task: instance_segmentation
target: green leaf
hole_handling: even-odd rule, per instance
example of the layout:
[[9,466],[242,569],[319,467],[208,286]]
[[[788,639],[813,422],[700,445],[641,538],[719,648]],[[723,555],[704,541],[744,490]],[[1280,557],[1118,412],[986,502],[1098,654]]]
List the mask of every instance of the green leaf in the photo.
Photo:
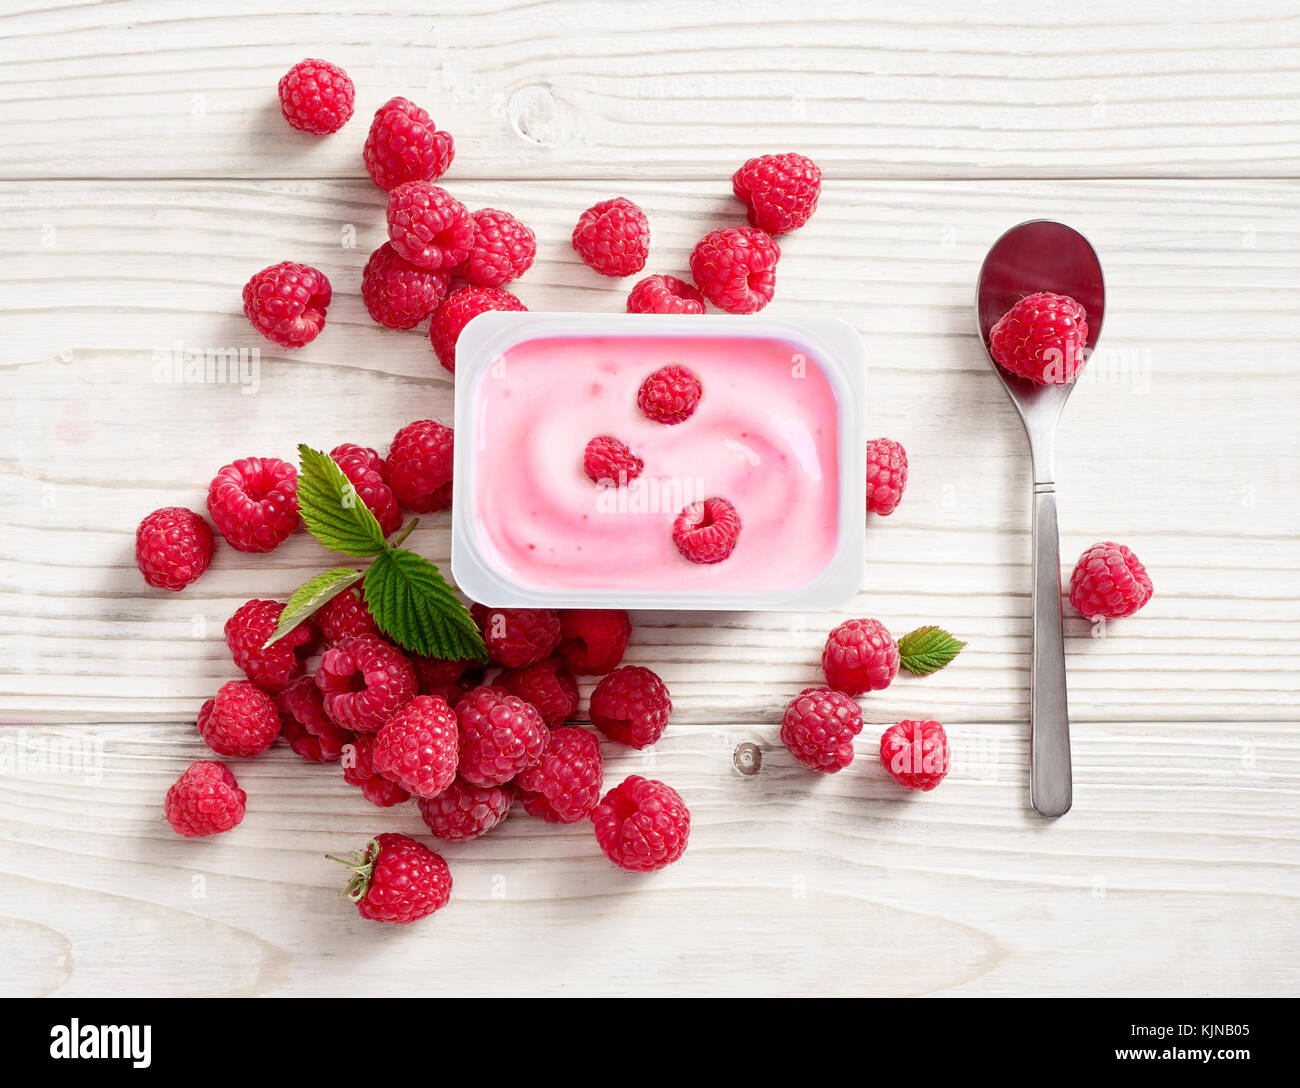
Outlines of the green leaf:
[[485,661],[487,657],[481,634],[469,613],[434,564],[413,552],[403,549],[389,549],[376,556],[366,573],[364,583],[365,598],[379,628],[404,647],[416,653],[443,659],[469,659]]
[[267,648],[313,614],[330,600],[363,578],[363,572],[350,567],[336,567],[315,576],[293,592],[282,612],[275,629],[262,648]]
[[958,655],[966,643],[957,639],[939,626],[923,626],[903,636],[899,643],[900,663],[901,667],[918,676],[928,675],[946,666]]
[[300,464],[297,486],[298,503],[304,523],[313,536],[325,547],[353,557],[373,556],[382,553],[386,546],[383,532],[376,518],[360,498],[340,467],[323,453],[303,444],[299,444]]

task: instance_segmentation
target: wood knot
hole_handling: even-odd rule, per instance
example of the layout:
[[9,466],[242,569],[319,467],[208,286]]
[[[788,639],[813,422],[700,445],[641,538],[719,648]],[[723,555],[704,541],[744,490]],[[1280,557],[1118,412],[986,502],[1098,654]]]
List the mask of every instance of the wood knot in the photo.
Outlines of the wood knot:
[[758,745],[752,742],[742,742],[736,748],[733,754],[733,762],[735,767],[742,775],[749,776],[757,775],[761,769],[762,757],[762,752]]
[[519,88],[511,94],[506,107],[506,113],[512,127],[521,139],[539,146],[553,146],[563,141],[564,129],[563,109],[555,94],[545,85],[535,84]]

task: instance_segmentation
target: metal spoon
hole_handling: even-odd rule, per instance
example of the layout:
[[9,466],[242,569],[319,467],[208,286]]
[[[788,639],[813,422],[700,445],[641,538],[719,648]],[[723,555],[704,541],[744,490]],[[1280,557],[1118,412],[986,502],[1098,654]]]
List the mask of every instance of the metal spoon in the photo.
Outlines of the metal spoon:
[[[1055,490],[1054,449],[1056,425],[1075,382],[1058,385],[1036,383],[1004,371],[990,357],[990,362],[1022,419],[1031,449],[1033,491],[1032,550],[1033,581],[1032,600],[1031,744],[1030,805],[1044,817],[1060,817],[1072,807],[1072,781],[1061,603],[1059,544]],[[1022,296],[1041,291],[1070,295],[1086,309],[1089,332],[1087,350],[1093,349],[1103,324],[1105,295],[1102,270],[1094,249],[1083,235],[1063,224],[1049,220],[1032,220],[1011,228],[994,243],[983,262],[977,284],[976,316],[980,335],[987,353],[991,328]]]

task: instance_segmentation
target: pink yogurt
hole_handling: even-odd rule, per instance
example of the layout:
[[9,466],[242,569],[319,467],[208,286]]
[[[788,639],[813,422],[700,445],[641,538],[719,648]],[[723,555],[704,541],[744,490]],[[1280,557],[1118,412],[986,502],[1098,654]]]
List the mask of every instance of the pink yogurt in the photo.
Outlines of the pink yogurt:
[[[835,554],[839,529],[838,418],[836,395],[821,366],[802,349],[780,338],[699,336],[592,336],[539,337],[511,346],[484,374],[474,403],[476,442],[471,483],[479,539],[488,558],[505,578],[529,589],[703,592],[783,591],[803,587],[825,569]],[[671,538],[672,523],[686,501],[724,496],[736,506],[743,525],[735,552],[721,564],[700,565],[683,558]],[[672,427],[645,419],[637,407],[638,386],[649,373],[669,363],[687,366],[701,379],[704,394],[693,416]],[[599,488],[582,471],[587,440],[603,433],[619,438],[646,462],[643,474],[625,487]]]

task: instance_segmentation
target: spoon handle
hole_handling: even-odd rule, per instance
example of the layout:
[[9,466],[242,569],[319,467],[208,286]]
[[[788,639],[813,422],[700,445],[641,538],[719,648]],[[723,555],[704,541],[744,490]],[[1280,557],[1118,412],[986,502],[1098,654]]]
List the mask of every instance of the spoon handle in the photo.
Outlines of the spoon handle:
[[1035,483],[1032,528],[1033,555],[1031,717],[1031,806],[1044,817],[1059,817],[1070,809],[1072,802],[1072,779],[1061,601],[1059,543],[1055,492],[1052,483]]

